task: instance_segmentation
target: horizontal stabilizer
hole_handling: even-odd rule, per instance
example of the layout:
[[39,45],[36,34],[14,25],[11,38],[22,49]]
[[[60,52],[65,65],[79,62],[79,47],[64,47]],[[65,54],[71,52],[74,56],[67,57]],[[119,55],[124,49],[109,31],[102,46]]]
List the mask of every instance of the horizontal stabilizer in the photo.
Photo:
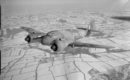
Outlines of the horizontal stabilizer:
[[85,30],[89,30],[93,32],[101,32],[96,30],[85,28],[76,28],[78,29]]

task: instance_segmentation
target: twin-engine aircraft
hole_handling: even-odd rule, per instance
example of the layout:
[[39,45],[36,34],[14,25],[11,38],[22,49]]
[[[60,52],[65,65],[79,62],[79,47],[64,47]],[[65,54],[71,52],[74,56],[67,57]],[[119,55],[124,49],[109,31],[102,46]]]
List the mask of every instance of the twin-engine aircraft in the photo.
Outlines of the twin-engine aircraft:
[[93,30],[92,27],[93,27],[91,23],[89,27],[90,28],[83,28],[71,29],[55,30],[51,31],[47,33],[41,32],[34,29],[25,27],[22,27],[20,28],[28,32],[29,34],[26,36],[25,41],[29,42],[27,43],[29,44],[33,43],[37,43],[37,42],[42,44],[43,45],[47,45],[51,47],[49,48],[55,52],[61,52],[65,50],[65,48],[70,47],[74,48],[75,47],[82,47],[97,48],[102,48],[106,49],[115,48],[111,46],[102,45],[87,43],[83,43],[78,41],[78,40],[83,38],[85,37],[89,37],[92,32],[99,33],[99,31]]

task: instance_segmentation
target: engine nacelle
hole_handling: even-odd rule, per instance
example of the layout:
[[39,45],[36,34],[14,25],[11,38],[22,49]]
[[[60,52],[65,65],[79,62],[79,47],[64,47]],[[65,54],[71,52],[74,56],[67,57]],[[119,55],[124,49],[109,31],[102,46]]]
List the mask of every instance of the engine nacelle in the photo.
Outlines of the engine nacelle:
[[67,46],[67,43],[63,41],[58,40],[54,40],[54,41],[51,46],[51,49],[56,52],[60,52],[64,51]]
[[31,42],[31,38],[30,35],[28,35],[25,37],[25,42],[26,40],[29,44]]

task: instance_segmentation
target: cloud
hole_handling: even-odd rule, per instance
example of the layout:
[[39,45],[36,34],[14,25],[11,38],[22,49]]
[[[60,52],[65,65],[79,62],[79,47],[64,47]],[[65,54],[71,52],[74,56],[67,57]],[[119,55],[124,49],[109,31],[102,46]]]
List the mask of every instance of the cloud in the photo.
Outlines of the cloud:
[[[106,12],[119,10],[123,9],[121,10],[125,9],[121,7],[127,6],[127,8],[129,8],[128,4],[125,4],[129,1],[127,0],[1,0],[2,6],[4,7],[2,7],[6,12],[7,13],[11,11],[12,12],[17,10],[18,11],[23,10],[26,11],[23,9],[30,10],[40,10],[40,9],[48,7],[48,6],[54,8],[55,6],[60,8],[63,7],[67,7],[69,9],[68,7],[72,7],[70,8],[74,7],[75,8],[84,7],[90,11],[95,11],[93,10],[101,11],[99,10]],[[130,4],[130,1],[129,2]]]
[[129,2],[127,1],[129,0],[120,0],[121,4],[123,4],[123,5]]

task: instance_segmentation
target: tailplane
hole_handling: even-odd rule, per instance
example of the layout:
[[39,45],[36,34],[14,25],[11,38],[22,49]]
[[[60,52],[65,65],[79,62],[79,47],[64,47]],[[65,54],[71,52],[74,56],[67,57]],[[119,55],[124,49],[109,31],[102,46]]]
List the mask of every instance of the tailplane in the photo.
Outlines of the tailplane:
[[87,31],[86,32],[86,36],[91,36],[89,35],[93,32],[99,32],[101,31],[94,30],[94,22],[96,21],[92,20],[94,21],[91,21],[88,27],[89,28],[76,28],[79,29]]

